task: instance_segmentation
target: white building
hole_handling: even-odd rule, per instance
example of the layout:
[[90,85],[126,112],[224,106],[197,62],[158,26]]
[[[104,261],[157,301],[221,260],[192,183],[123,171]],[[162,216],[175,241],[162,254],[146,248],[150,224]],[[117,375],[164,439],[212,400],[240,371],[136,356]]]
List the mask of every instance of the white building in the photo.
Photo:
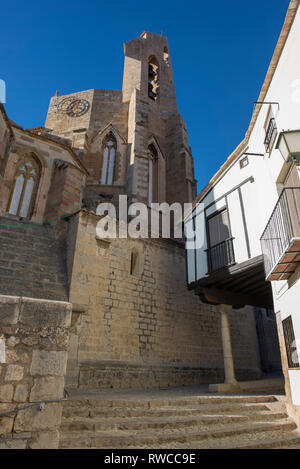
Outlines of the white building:
[[222,317],[224,356],[226,368],[226,384],[229,389],[237,385],[234,375],[228,320],[228,312],[232,306],[237,308],[246,304],[275,309],[287,395],[290,403],[290,410],[300,420],[300,282],[300,64],[300,17],[299,0],[292,0],[272,59],[248,128],[245,138],[231,155],[196,199],[193,211],[185,220],[187,238],[192,238],[192,232],[195,227],[196,237],[192,243],[188,242],[187,258],[188,284],[206,302],[220,305]]

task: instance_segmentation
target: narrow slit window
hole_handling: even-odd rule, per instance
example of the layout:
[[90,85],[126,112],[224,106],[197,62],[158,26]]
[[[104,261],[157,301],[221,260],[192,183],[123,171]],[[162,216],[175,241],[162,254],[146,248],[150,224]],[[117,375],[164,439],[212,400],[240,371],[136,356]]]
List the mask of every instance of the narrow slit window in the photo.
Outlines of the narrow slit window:
[[133,250],[131,254],[130,275],[138,276],[139,274],[139,256],[137,251]]
[[149,174],[148,179],[148,205],[151,206],[151,204],[159,201],[158,198],[158,154],[156,149],[153,144],[148,147]]

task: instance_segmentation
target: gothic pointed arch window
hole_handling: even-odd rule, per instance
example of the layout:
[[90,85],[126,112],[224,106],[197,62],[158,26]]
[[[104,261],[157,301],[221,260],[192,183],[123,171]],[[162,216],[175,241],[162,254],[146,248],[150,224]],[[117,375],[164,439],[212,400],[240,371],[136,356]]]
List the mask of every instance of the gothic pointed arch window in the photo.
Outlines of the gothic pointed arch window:
[[32,154],[26,155],[21,158],[17,165],[13,184],[11,192],[7,211],[11,214],[27,218],[31,217],[33,211],[40,178],[41,168],[39,160]]
[[152,143],[148,148],[149,173],[148,182],[148,203],[149,207],[152,203],[158,202],[158,153],[154,145]]
[[115,165],[116,159],[116,155],[117,143],[114,136],[111,132],[105,139],[103,143],[103,156],[102,160],[101,181],[101,185],[112,185],[114,180]]

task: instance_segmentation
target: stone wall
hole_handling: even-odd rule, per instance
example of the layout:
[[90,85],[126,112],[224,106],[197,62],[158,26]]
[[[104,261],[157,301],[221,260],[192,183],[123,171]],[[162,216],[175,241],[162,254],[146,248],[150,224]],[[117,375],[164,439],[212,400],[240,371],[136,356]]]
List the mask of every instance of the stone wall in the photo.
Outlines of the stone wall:
[[[174,241],[149,239],[115,239],[108,242],[96,239],[96,223],[100,218],[88,212],[81,212],[70,221],[71,227],[78,222],[78,227],[74,260],[70,277],[70,300],[74,306],[70,342],[67,381],[70,386],[113,388],[166,386],[218,382],[224,378],[220,317],[213,306],[202,304],[198,297],[186,287],[185,247]],[[232,332],[237,375],[239,379],[257,378],[260,374],[259,356],[253,309],[248,307],[232,314]],[[138,251],[139,267],[134,275],[130,274],[131,254]]]
[[[53,130],[54,134],[69,140],[73,147],[83,150],[88,143],[91,136],[95,135],[100,129],[103,130],[108,124],[112,123],[122,135],[126,135],[127,131],[127,119],[128,105],[122,102],[122,90],[105,90],[93,89],[66,95],[56,96],[51,98],[45,125],[48,128]],[[86,113],[75,118],[60,110],[60,106],[66,99],[79,99],[89,102],[89,107]],[[88,167],[88,156],[84,155],[84,162]]]
[[[14,137],[3,105],[0,102],[0,184],[4,175],[5,169],[11,146],[13,142]],[[3,204],[2,200],[0,198],[0,211]]]
[[[32,403],[50,400],[60,400],[64,393],[67,353],[71,315],[71,307],[70,303],[0,295],[0,338],[5,341],[6,357],[1,356],[0,373],[0,413],[24,407]],[[39,406],[32,406],[13,414],[0,418],[0,448],[57,448],[59,441],[59,429],[61,421],[62,403],[58,402],[46,403],[44,410],[39,411]]]
[[73,166],[66,163],[60,160],[56,160],[53,171],[52,178],[47,200],[47,204],[45,214],[45,220],[49,220],[75,212],[81,208],[82,195],[85,179],[84,174],[79,170]]
[[[77,148],[83,148],[84,146],[86,136],[86,132],[90,125],[91,111],[91,104],[93,100],[94,90],[86,90],[86,91],[68,94],[69,95],[54,96],[51,98],[45,125],[46,129],[53,129],[54,134],[69,140]],[[61,109],[62,103],[73,99],[79,99],[89,102],[89,107],[86,113],[75,118],[69,115]],[[78,133],[79,130],[83,131]]]

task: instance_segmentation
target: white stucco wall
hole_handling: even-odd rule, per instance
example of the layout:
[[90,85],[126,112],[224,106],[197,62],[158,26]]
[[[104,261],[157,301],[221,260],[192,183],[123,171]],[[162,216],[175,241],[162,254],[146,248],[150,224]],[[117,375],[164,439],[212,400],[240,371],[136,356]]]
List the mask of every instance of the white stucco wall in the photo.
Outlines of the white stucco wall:
[[[275,150],[276,142],[271,153],[265,153],[265,122],[270,105],[262,105],[247,146],[226,171],[219,178],[212,188],[200,202],[206,207],[218,200],[206,213],[211,214],[225,205],[225,195],[227,195],[227,200],[232,232],[236,262],[240,263],[249,259],[245,236],[245,232],[242,221],[241,206],[237,189],[231,191],[240,184],[248,233],[251,259],[261,254],[260,239],[278,199],[279,194],[282,188],[282,176],[291,164],[285,162],[279,150]],[[280,103],[272,105],[272,111],[275,118],[278,132],[289,130],[300,129],[300,10],[299,8],[264,101]],[[297,350],[300,358],[300,284],[300,271],[297,278],[297,272],[290,281],[272,282],[275,310],[281,312],[282,320],[291,315],[297,344]],[[193,281],[203,277],[207,274],[207,256],[205,251],[207,244],[204,239],[202,248],[197,251],[197,276],[194,268],[189,268],[189,281]],[[300,369],[289,371],[294,404],[300,405]],[[265,156],[248,156],[249,164],[241,170],[239,162],[244,152],[263,154]],[[197,235],[202,237],[206,235],[204,218],[199,225]],[[194,256],[189,252],[188,262],[195,262]],[[254,178],[252,182],[242,183],[250,177]]]

